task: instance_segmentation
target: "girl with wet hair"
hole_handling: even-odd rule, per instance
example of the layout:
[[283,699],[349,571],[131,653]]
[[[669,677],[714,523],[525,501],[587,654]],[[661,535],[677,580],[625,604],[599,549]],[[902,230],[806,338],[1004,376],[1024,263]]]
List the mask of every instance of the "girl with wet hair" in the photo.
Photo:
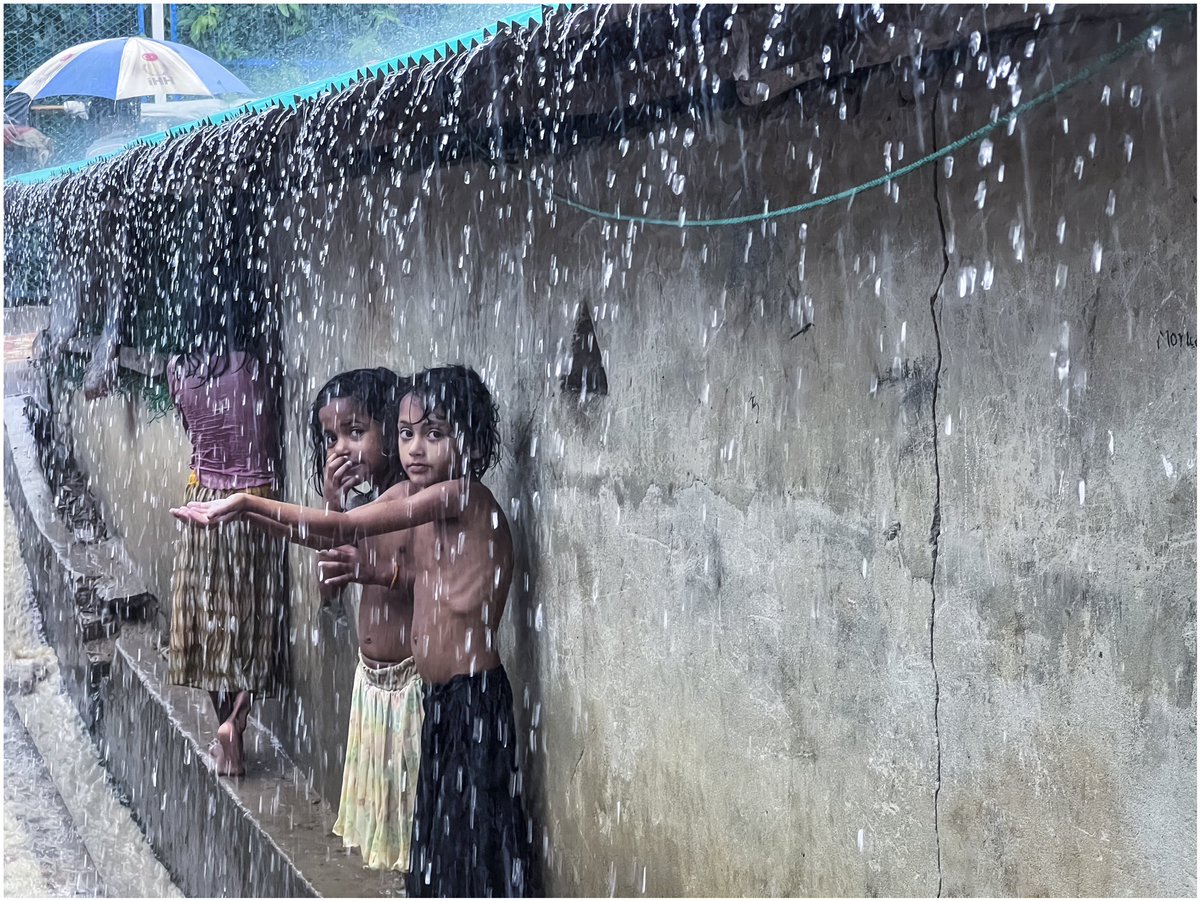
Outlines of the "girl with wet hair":
[[[184,314],[168,325],[168,341],[176,346],[181,367],[189,377],[212,378],[261,356],[264,339],[266,312],[257,292],[244,274],[212,276],[212,268],[228,267],[227,261],[223,264],[213,256],[202,262],[187,305],[182,305]],[[221,284],[231,278],[236,279],[232,284]]]
[[[367,502],[403,477],[396,450],[396,409],[410,382],[386,367],[374,367],[342,372],[328,380],[318,392],[310,408],[309,425],[309,471],[313,486],[332,508],[342,510]],[[370,424],[378,426],[377,447],[362,448],[360,443],[371,435]],[[345,421],[346,433],[339,435],[328,426]],[[366,493],[350,493],[364,484],[372,489]]]
[[455,426],[455,440],[461,459],[462,471],[455,474],[479,479],[499,461],[498,413],[494,400],[478,373],[472,369],[458,365],[426,369],[413,378],[411,396],[418,401],[428,416],[435,411],[442,411],[445,419]]
[[[357,572],[381,570],[388,574],[388,584],[364,581],[357,616],[359,661],[354,676],[339,811],[333,830],[346,848],[359,847],[365,867],[407,871],[422,725],[422,685],[411,656],[412,586],[390,576],[397,571],[402,534],[390,533],[365,538],[332,550],[339,560],[353,561]],[[409,391],[410,381],[383,367],[348,371],[333,377],[320,389],[311,407],[309,427],[313,484],[325,500],[326,510],[339,512],[370,504],[378,495],[404,479],[397,452],[397,414],[400,398]],[[322,600],[326,600],[351,579],[325,579],[328,560],[317,564]]]
[[[277,695],[284,667],[285,607],[283,587],[283,548],[278,540],[242,523],[212,533],[186,529],[179,537],[172,580],[169,682],[208,691],[217,717],[217,735],[209,749],[219,775],[238,776],[245,772],[242,738],[253,698]],[[276,494],[278,443],[274,398],[259,350],[261,333],[249,304],[220,303],[202,298],[176,326],[176,353],[167,364],[168,387],[193,448],[185,497],[188,502],[215,501],[241,492],[268,499]]]

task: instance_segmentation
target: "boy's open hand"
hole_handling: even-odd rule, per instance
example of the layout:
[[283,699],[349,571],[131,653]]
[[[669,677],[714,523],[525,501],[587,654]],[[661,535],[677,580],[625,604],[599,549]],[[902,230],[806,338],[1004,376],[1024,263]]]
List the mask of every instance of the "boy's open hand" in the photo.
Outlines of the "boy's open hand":
[[223,522],[237,518],[239,511],[238,500],[241,495],[234,495],[224,499],[206,502],[192,501],[184,507],[171,508],[170,513],[177,519],[183,522],[202,527],[209,528],[214,527]]
[[394,571],[390,564],[377,565],[374,555],[362,552],[354,545],[344,545],[336,548],[318,551],[318,570],[321,582],[332,587],[340,587],[350,583],[388,585],[388,581]]
[[329,502],[336,503],[341,511],[347,508],[349,491],[366,481],[361,466],[357,465],[348,453],[331,453],[327,456],[324,474],[322,495]]

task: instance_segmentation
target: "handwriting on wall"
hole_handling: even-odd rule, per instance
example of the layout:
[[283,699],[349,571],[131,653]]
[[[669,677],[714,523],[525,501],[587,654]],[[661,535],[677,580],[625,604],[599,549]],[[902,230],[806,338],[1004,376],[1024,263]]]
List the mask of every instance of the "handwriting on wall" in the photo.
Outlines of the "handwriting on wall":
[[1189,348],[1193,349],[1197,347],[1197,339],[1189,330],[1183,331],[1176,331],[1160,330],[1157,341],[1157,348],[1178,349]]

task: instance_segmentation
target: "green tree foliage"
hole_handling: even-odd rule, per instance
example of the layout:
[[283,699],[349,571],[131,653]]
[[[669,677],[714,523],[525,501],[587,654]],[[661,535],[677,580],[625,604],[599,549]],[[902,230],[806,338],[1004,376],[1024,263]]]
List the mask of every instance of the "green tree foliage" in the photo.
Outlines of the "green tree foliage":
[[476,5],[458,4],[178,4],[179,40],[202,51],[228,66],[254,90],[263,94],[281,91],[428,45],[436,40],[454,37],[537,4],[525,3]]
[[299,4],[238,5],[179,5],[178,27],[180,40],[223,62],[233,62],[261,52],[264,47],[278,47],[308,32],[310,28],[309,13]]

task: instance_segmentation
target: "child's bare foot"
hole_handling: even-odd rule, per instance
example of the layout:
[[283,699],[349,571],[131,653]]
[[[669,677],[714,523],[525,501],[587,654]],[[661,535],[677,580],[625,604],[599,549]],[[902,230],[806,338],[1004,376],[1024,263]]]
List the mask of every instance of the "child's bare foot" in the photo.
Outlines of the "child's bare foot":
[[224,751],[219,740],[215,737],[210,743],[208,747],[208,753],[213,762],[215,769],[220,776],[239,776],[245,773],[232,772]]
[[231,719],[221,724],[217,731],[217,737],[210,746],[210,751],[219,776],[243,776],[245,772],[241,738],[241,734],[235,728]]

